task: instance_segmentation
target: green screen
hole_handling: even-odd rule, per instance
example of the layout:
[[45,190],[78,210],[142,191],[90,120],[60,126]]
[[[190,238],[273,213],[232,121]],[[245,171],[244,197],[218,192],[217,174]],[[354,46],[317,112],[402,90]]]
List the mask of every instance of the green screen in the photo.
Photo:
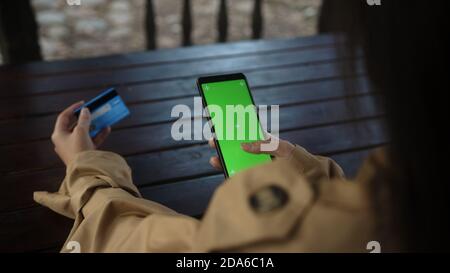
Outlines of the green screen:
[[[245,107],[253,105],[249,89],[245,80],[232,80],[227,81],[201,84],[207,106],[210,111],[212,121],[218,141],[218,145],[223,157],[224,165],[230,177],[241,171],[257,165],[263,164],[271,161],[270,155],[263,154],[257,155],[245,152],[241,147],[241,143],[250,142],[263,139],[263,132],[257,117],[256,110],[249,107],[250,111],[245,112],[245,119],[239,119],[237,115],[230,111],[228,106],[240,106]],[[222,117],[211,111],[211,105],[215,105],[223,111]],[[227,126],[227,120],[234,126]],[[230,139],[230,133],[235,137]],[[243,126],[241,121],[245,121]]]

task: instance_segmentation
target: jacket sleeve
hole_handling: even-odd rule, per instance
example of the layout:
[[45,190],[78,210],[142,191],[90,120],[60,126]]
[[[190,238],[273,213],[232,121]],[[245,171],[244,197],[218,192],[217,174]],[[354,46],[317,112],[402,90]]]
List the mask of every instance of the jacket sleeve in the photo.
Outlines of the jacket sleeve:
[[[60,188],[57,193],[39,192],[34,193],[34,200],[58,213],[75,220],[74,225],[61,252],[71,252],[68,242],[75,242],[80,244],[81,252],[134,252],[153,251],[157,252],[172,251],[188,251],[191,245],[189,238],[193,238],[191,232],[196,229],[197,223],[196,219],[178,214],[172,210],[156,203],[141,198],[139,191],[132,183],[131,171],[125,160],[117,154],[98,151],[91,151],[78,154],[72,163],[67,167],[66,176]],[[167,235],[172,232],[171,236],[160,236],[162,232]]]

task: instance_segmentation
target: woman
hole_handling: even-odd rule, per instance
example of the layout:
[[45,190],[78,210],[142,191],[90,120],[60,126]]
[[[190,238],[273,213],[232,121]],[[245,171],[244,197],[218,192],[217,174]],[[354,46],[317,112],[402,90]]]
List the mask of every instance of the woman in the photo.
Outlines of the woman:
[[[351,54],[355,48],[363,47],[368,75],[375,90],[382,94],[391,143],[388,149],[376,151],[367,160],[353,183],[346,181],[340,168],[332,160],[310,154],[300,147],[282,140],[278,150],[273,153],[277,159],[273,163],[237,174],[217,190],[203,219],[197,220],[177,213],[165,207],[142,198],[131,180],[130,169],[122,158],[115,154],[95,150],[109,134],[107,129],[92,141],[88,135],[90,116],[88,109],[83,109],[75,129],[69,130],[74,110],[83,103],[72,105],[59,116],[52,139],[57,153],[67,166],[67,174],[58,193],[36,193],[34,200],[76,221],[67,241],[80,242],[81,252],[140,252],[217,251],[350,252],[367,252],[366,247],[370,241],[380,242],[383,251],[445,251],[449,242],[450,185],[443,172],[447,166],[449,131],[443,128],[449,120],[448,93],[448,55],[446,1],[435,2],[430,7],[422,2],[402,1],[382,1],[382,6],[368,6],[365,1],[349,0],[350,4],[342,14],[346,19],[341,27],[347,34],[349,43],[346,48]],[[259,153],[260,142],[242,146],[248,152]],[[217,158],[211,158],[211,165],[221,168]]]

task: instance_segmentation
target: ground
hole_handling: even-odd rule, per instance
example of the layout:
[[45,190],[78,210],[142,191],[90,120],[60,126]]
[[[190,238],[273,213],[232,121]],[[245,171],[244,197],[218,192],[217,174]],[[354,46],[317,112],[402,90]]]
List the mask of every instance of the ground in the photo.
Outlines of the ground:
[[[32,0],[40,28],[41,44],[45,60],[76,58],[127,52],[141,51],[145,49],[144,30],[145,0],[81,0],[81,6],[70,6],[63,0]],[[311,35],[315,34],[319,7],[322,0],[264,0],[265,27],[264,38],[268,39],[276,38]],[[182,0],[154,0],[157,15],[158,35],[158,48],[168,48],[180,46],[180,38],[181,28],[180,21],[182,4]],[[215,42],[217,29],[216,24],[219,0],[191,0],[194,20],[194,30],[193,35],[195,44],[205,44]],[[231,41],[246,40],[251,36],[251,13],[254,0],[228,0],[230,25],[229,32]]]

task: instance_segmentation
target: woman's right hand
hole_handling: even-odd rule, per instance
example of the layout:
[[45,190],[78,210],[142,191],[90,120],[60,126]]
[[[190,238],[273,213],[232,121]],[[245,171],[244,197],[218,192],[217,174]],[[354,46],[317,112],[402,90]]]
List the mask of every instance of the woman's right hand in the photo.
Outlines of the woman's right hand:
[[[256,154],[268,154],[274,156],[278,158],[287,158],[291,156],[296,146],[286,140],[278,139],[279,143],[278,148],[274,151],[266,152],[268,151],[261,151],[261,144],[268,143],[275,137],[269,134],[267,134],[269,138],[267,140],[248,143],[243,143],[241,146],[243,150],[249,153]],[[214,156],[210,158],[210,163],[215,169],[219,170],[223,170],[222,165],[218,156]],[[214,149],[216,148],[214,139],[209,139],[209,146]]]
[[[112,130],[108,127],[103,130],[92,140],[89,134],[89,130],[91,122],[91,114],[87,108],[82,109],[77,120],[74,111],[78,108],[82,106],[85,102],[78,102],[69,107],[58,116],[51,139],[55,147],[55,151],[67,167],[79,152],[94,150],[98,148],[105,140]],[[77,121],[78,122],[75,127],[71,126]]]

